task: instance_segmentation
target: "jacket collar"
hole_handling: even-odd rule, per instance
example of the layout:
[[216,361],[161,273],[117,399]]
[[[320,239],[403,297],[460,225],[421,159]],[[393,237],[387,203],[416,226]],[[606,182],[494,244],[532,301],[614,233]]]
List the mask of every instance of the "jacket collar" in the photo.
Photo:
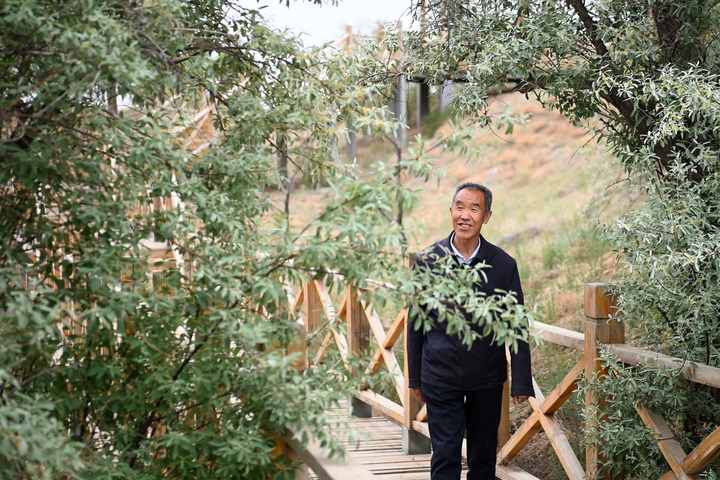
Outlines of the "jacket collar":
[[[471,261],[470,265],[474,265],[482,261],[488,262],[487,261],[491,260],[489,257],[492,245],[480,234],[480,248],[476,256]],[[439,255],[451,255],[455,256],[451,245],[452,231],[449,236],[437,243],[439,247],[435,249],[435,253]]]

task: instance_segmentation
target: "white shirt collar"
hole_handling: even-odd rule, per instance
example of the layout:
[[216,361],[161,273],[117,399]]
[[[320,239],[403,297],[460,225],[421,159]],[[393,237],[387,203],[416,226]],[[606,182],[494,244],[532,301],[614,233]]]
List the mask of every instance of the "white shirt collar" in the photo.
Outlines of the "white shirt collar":
[[455,232],[452,232],[450,239],[450,244],[453,251],[458,258],[461,263],[470,264],[477,255],[479,251],[481,242],[480,237],[478,240],[478,245],[474,251],[471,255],[469,259],[465,259],[465,257],[458,251],[453,242],[455,236]]

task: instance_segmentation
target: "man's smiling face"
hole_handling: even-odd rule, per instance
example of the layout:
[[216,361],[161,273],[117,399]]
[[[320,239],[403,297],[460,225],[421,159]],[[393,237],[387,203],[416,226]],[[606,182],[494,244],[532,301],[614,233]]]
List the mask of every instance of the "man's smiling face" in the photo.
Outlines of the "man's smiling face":
[[465,188],[458,192],[450,209],[451,218],[456,239],[460,241],[467,241],[478,238],[483,225],[487,223],[491,217],[492,211],[485,213],[485,198],[483,192],[472,190]]

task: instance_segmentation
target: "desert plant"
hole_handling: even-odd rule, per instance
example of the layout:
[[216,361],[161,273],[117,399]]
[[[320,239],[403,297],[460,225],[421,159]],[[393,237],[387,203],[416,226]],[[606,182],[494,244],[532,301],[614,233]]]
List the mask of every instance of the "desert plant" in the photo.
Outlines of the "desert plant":
[[[415,2],[418,28],[406,34],[409,74],[429,76],[436,84],[455,77],[467,83],[458,105],[484,125],[490,121],[486,99],[490,90],[513,82],[518,90],[532,94],[551,108],[561,111],[575,124],[584,126],[605,140],[615,157],[621,161],[629,180],[648,201],[608,229],[606,236],[624,264],[615,289],[625,318],[637,334],[632,341],[657,348],[678,357],[715,366],[720,365],[720,345],[717,335],[720,299],[718,250],[720,230],[718,218],[720,141],[718,137],[720,60],[718,53],[718,4],[713,1],[601,1],[568,0],[564,2],[489,0]],[[706,423],[717,425],[713,396],[697,395],[680,423],[693,432]],[[625,440],[618,436],[616,441],[608,436],[599,447],[618,454]],[[634,466],[628,457],[614,457],[615,467],[632,475]],[[680,394],[677,389],[653,390],[669,404]],[[651,377],[641,375],[637,381],[650,388]],[[717,465],[708,467],[709,475],[717,475]]]

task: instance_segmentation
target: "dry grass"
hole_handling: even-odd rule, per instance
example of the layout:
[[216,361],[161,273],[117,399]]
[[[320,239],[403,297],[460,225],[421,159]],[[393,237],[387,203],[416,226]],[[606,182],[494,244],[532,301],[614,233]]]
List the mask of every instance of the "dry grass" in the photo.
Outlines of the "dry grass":
[[560,114],[545,109],[537,102],[527,100],[520,94],[507,94],[496,98],[492,105],[494,112],[503,112],[508,103],[516,111],[532,114],[526,129],[517,126],[512,136],[506,136],[501,132],[486,130],[475,137],[475,146],[483,149],[484,153],[480,158],[470,159],[444,154],[439,157],[447,176],[438,187],[432,186],[424,191],[422,205],[416,210],[424,215],[408,216],[408,228],[412,230],[424,221],[426,228],[412,247],[421,248],[447,233],[450,227],[447,211],[453,186],[465,181],[476,181],[487,185],[494,190],[494,215],[484,232],[489,241],[498,241],[505,237],[530,229],[550,232],[560,224],[559,220],[572,218],[594,192],[587,185],[593,180],[594,164],[606,161],[604,153],[584,130],[573,126]]
[[[483,229],[483,235],[491,242],[500,244],[520,261],[524,280],[528,282],[529,290],[543,296],[549,294],[548,286],[575,280],[566,278],[570,272],[561,268],[543,269],[543,248],[578,225],[587,226],[598,220],[601,214],[611,219],[617,209],[610,208],[596,216],[582,217],[582,210],[596,195],[618,180],[619,174],[602,145],[598,145],[584,129],[571,125],[566,118],[519,94],[506,94],[496,97],[491,104],[492,112],[502,113],[509,104],[514,112],[531,114],[526,128],[516,126],[512,136],[490,129],[479,132],[472,144],[483,152],[480,157],[469,158],[442,151],[436,155],[446,178],[424,186],[418,178],[405,180],[410,187],[423,189],[420,203],[414,211],[405,213],[405,226],[409,233],[411,250],[418,250],[449,234],[451,227],[448,209],[454,187],[463,181],[475,181],[488,185],[494,191],[493,218]],[[322,196],[318,191],[302,188],[293,192],[290,207],[294,225],[303,225],[319,212]],[[376,140],[360,137],[358,141],[358,165],[362,169],[377,161],[395,163],[395,151],[388,140]],[[572,254],[573,261],[581,261],[582,255],[576,252]],[[450,128],[446,125],[440,128],[438,134],[446,132]],[[417,132],[411,129],[407,137],[412,139]],[[599,276],[609,273],[602,269],[596,269]],[[598,277],[592,281],[603,281],[609,278]],[[280,206],[283,200],[278,193],[277,201]],[[577,283],[576,290],[581,291],[583,286]],[[565,311],[561,304],[554,309]],[[568,249],[581,248],[569,244]]]
[[[474,146],[482,148],[483,154],[476,158],[465,158],[446,152],[437,154],[445,179],[422,186],[419,180],[407,179],[409,186],[423,189],[420,205],[413,212],[406,212],[405,225],[411,237],[411,249],[418,250],[449,234],[451,225],[448,209],[454,187],[463,181],[475,181],[488,185],[494,192],[493,217],[482,233],[491,242],[500,244],[518,259],[527,305],[537,308],[537,320],[574,330],[582,330],[583,282],[612,281],[617,267],[614,256],[598,239],[591,226],[598,222],[611,221],[630,206],[628,193],[606,190],[620,179],[621,173],[602,145],[598,145],[583,129],[573,126],[563,116],[517,94],[508,94],[496,97],[491,107],[501,113],[509,103],[514,111],[532,114],[526,129],[518,126],[510,137],[493,130],[481,131],[474,139]],[[561,380],[575,360],[572,353],[551,345],[533,347],[533,371],[546,395]],[[542,479],[566,478],[544,434],[540,431],[512,462]],[[369,141],[363,138],[359,143],[358,157],[361,167],[375,161],[394,162],[394,152],[388,141]],[[291,211],[296,212],[295,223],[301,224],[317,211],[321,196],[315,191],[301,190],[293,194]],[[580,445],[582,428],[577,405],[570,404],[559,411],[572,434],[571,442]],[[513,420],[517,426],[529,412],[513,409]],[[413,138],[415,132],[411,131],[407,138]]]

